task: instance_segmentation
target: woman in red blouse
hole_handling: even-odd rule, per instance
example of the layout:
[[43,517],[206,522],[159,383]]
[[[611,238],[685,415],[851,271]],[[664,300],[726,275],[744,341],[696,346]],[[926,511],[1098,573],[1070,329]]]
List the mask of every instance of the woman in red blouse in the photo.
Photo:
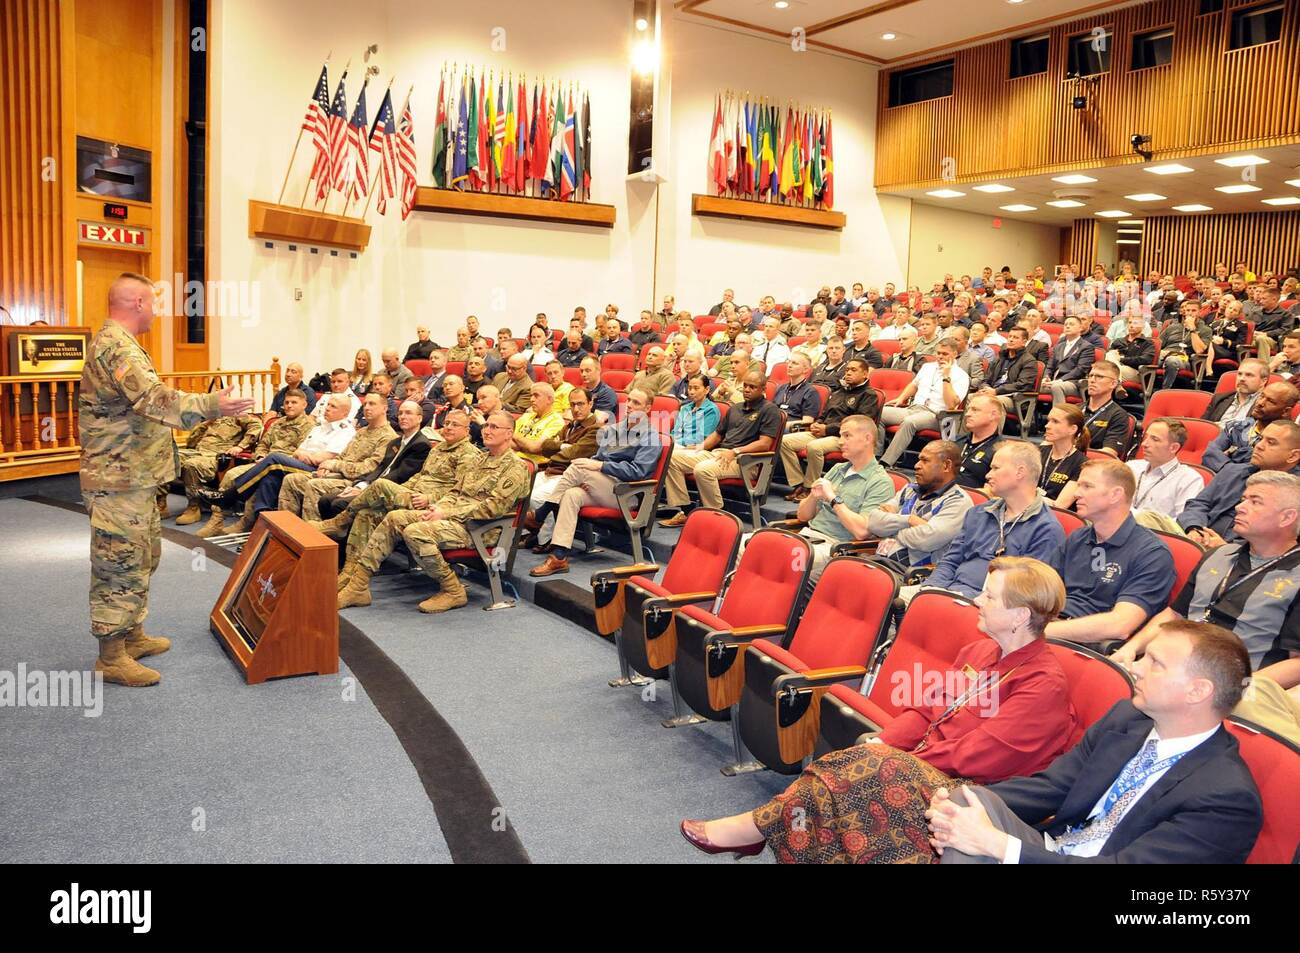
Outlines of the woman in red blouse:
[[1042,770],[1065,750],[1078,720],[1069,699],[1067,677],[1044,641],[1044,627],[1061,612],[1067,595],[1059,576],[1043,562],[1023,557],[999,557],[990,562],[984,590],[976,599],[980,630],[989,636],[963,648],[937,691],[928,691],[866,744],[828,754],[810,765],[790,788],[754,811],[712,821],[683,821],[682,831],[687,840],[704,852],[752,855],[769,846],[781,863],[934,863],[938,859],[929,843],[924,813],[934,790],[962,778],[981,784]]

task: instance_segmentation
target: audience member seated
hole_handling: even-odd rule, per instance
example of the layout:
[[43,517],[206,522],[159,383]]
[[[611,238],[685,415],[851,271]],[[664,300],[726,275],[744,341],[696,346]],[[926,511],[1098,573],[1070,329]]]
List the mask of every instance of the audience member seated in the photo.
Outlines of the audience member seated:
[[934,565],[960,531],[966,514],[973,503],[956,481],[961,455],[957,444],[944,440],[933,440],[922,449],[915,468],[915,480],[897,491],[892,501],[878,507],[868,515],[868,529],[872,535],[881,538],[875,555],[891,558],[904,569]]
[[[822,475],[826,454],[841,450],[840,427],[847,416],[862,415],[874,421],[880,416],[876,393],[868,384],[869,368],[863,360],[855,359],[844,362],[843,383],[833,387],[822,411],[806,430],[787,434],[783,437],[780,454],[787,484],[794,489],[785,498],[795,503],[809,496],[811,488]],[[806,451],[806,462],[801,463],[798,455],[801,450]]]
[[430,374],[423,382],[423,397],[437,404],[442,403],[442,389],[446,374],[446,352],[438,348],[430,352]]
[[[1212,297],[1207,317],[1212,318],[1211,326],[1214,360],[1238,360],[1238,349],[1245,344],[1245,338],[1249,329],[1247,321],[1244,316],[1241,302],[1233,298],[1222,298],[1216,309]],[[1215,370],[1212,363],[1206,368],[1206,376],[1213,376]],[[1216,286],[1214,292],[1220,291]]]
[[1155,345],[1150,336],[1150,330],[1140,313],[1130,312],[1126,320],[1126,334],[1111,341],[1111,349],[1106,352],[1106,360],[1118,366],[1123,381],[1136,382],[1139,378],[1139,369],[1154,364],[1155,352]]
[[981,393],[969,398],[963,420],[967,432],[955,442],[960,454],[960,464],[956,478],[959,485],[980,490],[984,488],[996,445],[1001,438],[1000,432],[1005,420],[1005,411],[1000,402],[994,398]]
[[1235,539],[1234,522],[1235,506],[1241,499],[1249,477],[1256,472],[1273,470],[1300,474],[1300,426],[1289,420],[1277,420],[1265,427],[1253,450],[1249,463],[1227,464],[1216,474],[1210,484],[1186,505],[1176,520],[1188,536],[1207,547],[1220,546],[1226,540]]
[[713,367],[705,371],[706,375],[731,384],[738,384],[744,373],[737,375],[735,366],[738,358],[744,357],[744,367],[748,368],[752,352],[752,339],[749,333],[742,333],[736,337],[731,350],[719,357]]
[[1249,855],[1262,826],[1262,805],[1252,775],[1238,753],[1238,743],[1221,724],[1240,699],[1250,660],[1237,637],[1206,623],[1176,622],[1166,625],[1134,667],[1136,685],[1132,701],[1120,701],[1076,746],[1041,773],[989,785],[938,789],[928,812],[935,846],[945,863],[1193,863],[1240,864]]
[[670,370],[665,366],[666,352],[662,346],[654,345],[648,349],[645,364],[645,369],[637,372],[629,385],[629,389],[642,389],[655,396],[666,396],[671,393],[675,380]]
[[1169,389],[1176,385],[1179,373],[1184,370],[1189,370],[1192,356],[1205,353],[1212,342],[1212,329],[1199,317],[1200,301],[1189,299],[1181,302],[1177,312],[1160,332],[1160,361],[1163,368],[1162,388]]
[[363,402],[366,426],[360,430],[337,457],[325,460],[312,472],[294,472],[285,474],[280,489],[276,508],[293,513],[307,520],[320,520],[319,504],[320,498],[341,493],[382,465],[387,448],[397,437],[397,431],[390,426],[386,417],[384,397],[373,391]]
[[[417,360],[427,360],[430,352],[439,346],[431,340],[430,331],[427,326],[420,325],[416,328],[418,340],[409,346],[402,361]],[[457,332],[458,347],[468,343],[468,339],[463,343],[460,339],[460,328]],[[462,360],[465,358],[452,358],[458,360]]]
[[816,365],[812,379],[813,384],[820,384],[833,389],[839,385],[845,368],[845,349],[843,340],[837,335],[829,338],[826,343],[821,363]]
[[969,332],[964,326],[952,326],[944,331],[945,338],[954,343],[956,350],[955,365],[967,373],[970,380],[969,390],[973,392],[982,387],[985,379],[986,369],[983,361],[968,347]]
[[553,360],[546,367],[544,372],[545,380],[551,387],[554,393],[554,409],[567,421],[572,418],[569,409],[569,396],[575,387],[565,377],[565,367],[557,360]]
[[[876,328],[876,332],[872,336],[872,340],[899,340],[903,332],[907,330],[913,330],[910,319],[910,312],[906,305],[898,304],[891,309],[891,322],[883,328]],[[869,330],[874,326],[865,321],[860,322],[867,326]]]
[[899,350],[889,358],[885,365],[888,369],[905,371],[915,375],[925,364],[924,357],[916,348],[918,336],[914,328],[907,327],[898,335]]
[[1300,398],[1300,393],[1291,382],[1277,382],[1264,386],[1247,417],[1234,420],[1225,425],[1221,433],[1212,440],[1203,453],[1201,462],[1206,468],[1216,472],[1229,463],[1242,463],[1247,461],[1264,428],[1275,420],[1290,420],[1295,404]]
[[622,335],[621,326],[618,321],[607,321],[605,333],[597,342],[597,355],[602,357],[606,354],[632,354],[634,349],[631,341]]
[[1300,373],[1300,331],[1289,331],[1283,339],[1281,352],[1273,356],[1269,363],[1270,372],[1279,375],[1288,381],[1295,380]]
[[[505,365],[499,354],[499,349],[488,347],[489,342],[487,338],[481,337],[473,342],[472,346],[475,356],[483,359],[485,370],[485,376],[489,381],[504,370]],[[514,347],[513,340],[511,340],[510,348]]]
[[1112,362],[1104,360],[1094,363],[1087,376],[1087,397],[1081,408],[1084,415],[1084,425],[1089,435],[1091,449],[1099,450],[1115,457],[1121,457],[1125,455],[1130,437],[1129,428],[1132,416],[1114,399],[1120,384],[1120,371],[1118,366]]
[[550,346],[551,336],[548,330],[539,324],[533,324],[528,331],[527,347],[521,354],[531,366],[544,366],[556,358]]
[[688,841],[707,853],[759,854],[768,845],[781,863],[934,863],[937,855],[927,838],[926,811],[936,793],[962,780],[985,783],[1040,771],[1066,749],[1079,721],[1070,701],[1066,675],[1043,638],[1044,625],[1059,612],[1066,598],[1060,581],[1048,566],[1031,559],[1001,557],[992,562],[977,601],[980,631],[989,637],[968,644],[930,689],[911,683],[906,710],[863,744],[831,753],[813,762],[789,788],[754,811],[713,821],[684,821],[681,828]]
[[[585,391],[579,388],[574,390],[570,396],[573,418],[553,437],[542,440],[540,451],[545,458],[534,479],[529,509],[535,512],[553,491],[573,460],[593,457],[596,453],[600,420],[592,411],[590,401]],[[516,422],[516,450],[518,450],[518,425],[524,418]],[[536,545],[535,530],[527,546]]]
[[597,437],[598,449],[592,458],[575,458],[552,489],[547,499],[537,509],[530,525],[539,531],[551,514],[556,516],[546,560],[529,573],[536,578],[569,571],[568,558],[581,509],[585,507],[615,508],[619,505],[614,493],[615,484],[649,479],[655,471],[663,445],[662,433],[651,422],[648,415],[653,398],[647,391],[633,388],[627,394],[627,413],[624,420],[601,428]]
[[881,412],[881,421],[884,428],[897,423],[898,429],[882,457],[882,463],[889,467],[895,466],[902,455],[909,447],[917,432],[923,429],[937,429],[940,424],[940,414],[957,410],[965,399],[969,388],[969,376],[960,368],[955,366],[956,347],[951,341],[942,341],[938,347],[936,361],[925,364],[917,375],[896,398],[886,402]]
[[[792,356],[796,354],[804,356],[808,361],[810,367],[815,367],[822,362],[825,355],[825,346],[820,324],[814,319],[809,319],[804,322],[799,333],[805,340],[790,349]],[[834,334],[834,325],[832,324],[830,333]]]
[[1260,358],[1267,360],[1284,334],[1295,327],[1295,317],[1290,310],[1279,306],[1279,291],[1277,287],[1262,286],[1259,292],[1258,311],[1253,314],[1244,314],[1247,318],[1255,322],[1254,342],[1258,347]]
[[396,349],[388,348],[381,353],[381,358],[385,372],[388,373],[393,382],[394,391],[401,392],[406,380],[413,376],[411,371],[399,360]]
[[580,364],[580,372],[582,379],[582,385],[588,394],[594,412],[601,416],[603,422],[613,422],[618,410],[618,397],[616,391],[600,379],[600,366],[597,359],[589,356]]
[[[392,427],[396,427],[397,410],[400,402],[392,394],[392,384],[391,379],[385,372],[379,372],[372,378],[369,392],[380,396],[386,408],[385,418]],[[368,426],[368,419],[363,398],[359,417],[355,418],[358,428],[363,429]]]
[[638,349],[648,344],[657,343],[662,335],[663,325],[655,322],[653,313],[648,310],[641,310],[640,319],[630,332],[628,340],[632,346]]
[[564,345],[556,352],[555,359],[564,367],[579,367],[583,359],[590,355],[590,349],[584,346],[585,337],[580,330],[571,329],[565,339]]
[[884,366],[884,358],[880,351],[872,345],[869,332],[869,328],[873,326],[862,320],[855,320],[850,327],[850,340],[846,342],[846,360],[852,360],[856,359],[864,361],[870,368],[880,368]]
[[721,314],[726,304],[730,303],[734,303],[734,291],[729,288],[723,291],[721,301],[710,308],[708,312],[709,316],[715,317]]
[[736,338],[743,333],[747,334],[746,324],[738,314],[727,320],[725,328],[715,332],[706,344],[709,357],[720,357],[733,352]]
[[1067,602],[1061,620],[1048,625],[1047,636],[1082,643],[1126,639],[1165,606],[1174,573],[1173,557],[1167,546],[1150,530],[1138,524],[1131,513],[1136,484],[1132,471],[1122,461],[1097,459],[1086,461],[1079,476],[1075,505],[1077,512],[1091,522],[1070,534],[1051,562],[1066,584]]
[[544,450],[544,445],[564,429],[565,420],[555,407],[555,398],[553,388],[545,382],[538,382],[531,385],[530,408],[515,421],[512,448],[517,455],[540,466],[546,463],[549,456]]
[[1205,488],[1204,480],[1196,470],[1179,460],[1178,455],[1187,439],[1186,425],[1175,418],[1158,418],[1149,425],[1141,443],[1143,458],[1126,462],[1137,482],[1132,508],[1137,521],[1152,528],[1180,533],[1176,521],[1188,502]]
[[995,397],[1003,404],[1005,410],[1013,409],[1013,395],[1032,391],[1037,373],[1037,361],[1027,349],[1028,331],[1014,326],[1009,332],[999,356],[991,366],[986,377],[986,385],[980,393]]
[[[265,427],[252,453],[254,463],[273,453],[293,453],[312,431],[316,423],[314,418],[306,413],[306,399],[302,390],[293,387],[283,395],[282,404],[283,415],[276,418],[269,426]],[[221,503],[213,500],[197,482],[187,483],[187,497],[192,487],[195,499],[212,507],[209,521],[196,532],[199,537],[207,538],[221,534],[224,528],[224,516]],[[252,463],[231,466],[222,477],[221,486],[227,486],[227,479],[232,480],[241,471],[250,468]]]
[[[467,328],[461,327],[456,329],[456,345],[446,352],[446,360],[467,363],[474,353],[471,337]],[[431,353],[435,348],[431,347],[427,350]],[[409,353],[406,359],[410,359]]]
[[[1034,445],[1022,440],[1005,439],[996,447],[993,462],[986,479],[993,498],[986,503],[974,506],[966,513],[961,530],[925,582],[926,588],[942,588],[972,598],[980,591],[990,560],[998,556],[1027,556],[1046,562],[1052,558],[1065,538],[1064,531],[1037,486],[1040,475],[1039,453]],[[920,586],[909,586],[899,593],[908,602]]]
[[1238,366],[1235,388],[1213,396],[1203,418],[1208,421],[1217,422],[1223,427],[1234,420],[1248,418],[1253,407],[1267,381],[1269,375],[1268,364],[1256,358],[1247,358]]
[[[703,377],[703,359],[693,351],[681,356],[680,363],[681,374],[668,395],[683,403],[689,400],[688,393],[688,384],[691,379],[698,376]],[[711,392],[714,383],[706,377],[705,381]]]
[[[594,353],[595,345],[592,337],[587,334],[586,327],[586,308],[579,307],[575,309],[574,315],[570,320],[568,334],[578,333],[580,348],[587,353]],[[577,363],[566,365],[576,367]],[[565,337],[567,343],[568,335]]]
[[1087,456],[1089,437],[1082,412],[1078,405],[1062,404],[1053,407],[1046,417],[1044,439],[1040,449],[1042,472],[1039,479],[1039,486],[1049,501],[1062,508],[1069,508],[1073,504],[1077,491],[1077,479]]
[[752,358],[763,362],[765,367],[770,368],[787,361],[790,355],[790,349],[785,337],[781,332],[781,323],[779,318],[773,316],[764,319],[759,335],[753,339]]
[[[442,389],[443,402],[437,406],[432,423],[428,426],[434,431],[440,431],[444,425],[447,415],[452,411],[460,411],[466,414],[467,418],[474,410],[463,380],[459,375],[447,374],[444,379]],[[428,434],[433,439],[442,439]]]
[[1053,406],[1065,405],[1067,396],[1080,396],[1085,388],[1085,380],[1095,357],[1095,349],[1081,337],[1082,325],[1077,317],[1068,317],[1064,320],[1062,334],[1051,354],[1047,364],[1040,393],[1051,397]]
[[176,525],[186,525],[198,522],[201,517],[200,489],[214,485],[216,481],[220,455],[250,452],[256,447],[263,433],[263,423],[255,414],[243,414],[236,417],[222,417],[202,422],[187,434],[184,445],[178,449],[181,478],[187,498],[187,507],[176,519]]
[[530,406],[533,381],[529,375],[529,362],[527,357],[521,354],[515,354],[508,359],[505,371],[497,375],[491,383],[497,388],[503,406],[508,412],[522,413]]
[[350,387],[359,400],[368,392],[374,373],[372,357],[368,349],[361,348],[357,351],[354,360],[354,366],[350,375]]
[[300,363],[292,362],[285,367],[285,383],[275,394],[269,411],[263,418],[263,422],[268,425],[273,418],[283,414],[283,400],[285,393],[291,389],[299,389],[306,401],[306,413],[310,414],[316,406],[317,399],[314,391],[303,384],[304,369]]
[[[361,406],[360,400],[351,388],[351,381],[349,372],[342,368],[335,368],[330,375],[330,394],[345,394],[349,401],[347,416],[351,418],[355,418]],[[315,424],[323,422],[328,401],[320,400],[311,414]]]
[[709,435],[716,431],[721,419],[720,409],[709,397],[711,382],[703,374],[697,373],[683,379],[678,386],[685,385],[685,398],[675,416],[670,433],[675,446],[691,450],[699,450]]
[[937,355],[941,340],[936,319],[932,314],[924,313],[916,318],[915,329],[918,335],[916,346],[917,352],[924,356]]
[[433,400],[425,396],[426,386],[422,378],[412,376],[405,381],[402,401],[411,401],[421,408],[422,426],[431,426],[438,407]]
[[766,379],[760,371],[750,370],[743,379],[744,403],[732,403],[716,431],[707,438],[698,451],[674,447],[666,478],[665,499],[667,507],[679,509],[677,515],[661,522],[663,526],[678,527],[686,522],[686,509],[690,502],[685,479],[687,473],[694,474],[702,506],[723,509],[723,499],[719,483],[721,479],[742,477],[737,458],[741,454],[772,451],[781,432],[781,415],[779,409],[765,397]]
[[811,383],[809,379],[811,368],[807,358],[801,354],[794,354],[786,361],[788,380],[777,387],[773,400],[786,415],[788,428],[802,429],[812,424],[820,413],[821,405],[821,396]]

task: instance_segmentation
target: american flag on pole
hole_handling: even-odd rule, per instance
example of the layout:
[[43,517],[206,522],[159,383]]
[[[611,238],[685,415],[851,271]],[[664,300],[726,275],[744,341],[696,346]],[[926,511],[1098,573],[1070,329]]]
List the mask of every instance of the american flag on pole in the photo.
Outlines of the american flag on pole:
[[328,89],[327,65],[323,65],[316,85],[308,106],[302,127],[304,131],[311,133],[315,154],[312,169],[312,178],[316,177],[322,169],[328,169],[329,157],[329,145],[328,116],[330,103]]
[[368,191],[369,178],[368,151],[367,144],[364,140],[368,120],[365,96],[365,83],[362,88],[346,131],[346,152],[344,164],[344,177],[343,190],[348,196],[349,201],[364,199]]
[[398,124],[397,140],[398,162],[402,176],[401,199],[403,221],[409,216],[414,204],[416,193],[416,152],[414,142],[413,118],[408,99]]
[[323,170],[318,182],[317,199],[325,199],[332,185],[341,190],[341,176],[345,152],[347,120],[345,83],[346,71],[339,82],[328,116],[328,135],[329,157],[328,168]]
[[399,168],[396,122],[391,99],[391,90],[386,91],[369,138],[369,146],[372,151],[379,152],[380,172],[377,184],[378,194],[377,208],[380,214],[386,214],[387,200],[397,195],[397,179]]

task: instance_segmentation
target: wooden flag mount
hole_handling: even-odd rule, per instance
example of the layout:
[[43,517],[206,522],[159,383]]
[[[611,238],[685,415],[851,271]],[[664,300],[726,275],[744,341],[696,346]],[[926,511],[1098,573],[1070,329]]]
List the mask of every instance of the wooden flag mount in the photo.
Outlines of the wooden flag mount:
[[695,193],[692,197],[692,214],[700,216],[729,218],[831,230],[843,230],[847,220],[845,213],[829,210],[786,205]]
[[289,206],[254,200],[249,200],[249,238],[295,243],[314,246],[321,245],[361,253],[367,247],[372,229],[362,218],[353,218]]
[[515,219],[606,228],[612,228],[615,221],[615,206],[596,203],[560,201],[532,197],[425,187],[418,187],[413,208],[418,211]]

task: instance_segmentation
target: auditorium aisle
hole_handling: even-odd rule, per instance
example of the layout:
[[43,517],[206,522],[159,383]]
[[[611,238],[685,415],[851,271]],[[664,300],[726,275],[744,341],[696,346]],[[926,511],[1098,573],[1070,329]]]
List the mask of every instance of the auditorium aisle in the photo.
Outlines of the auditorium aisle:
[[[343,700],[350,672],[247,686],[207,631],[207,614],[228,571],[213,557],[200,572],[172,529],[154,583],[149,630],[174,637],[174,649],[155,661],[164,678],[159,687],[132,691],[106,685],[103,716],[89,719],[76,710],[0,709],[0,810],[11,821],[0,834],[0,856],[7,860],[417,862],[529,859],[535,862],[705,862],[675,831],[681,817],[713,816],[746,809],[783,788],[788,779],[764,773],[727,779],[717,769],[731,757],[730,726],[718,723],[668,731],[658,725],[671,709],[665,682],[654,697],[605,687],[616,666],[613,647],[582,628],[525,602],[513,610],[485,613],[486,589],[471,581],[469,607],[433,619],[414,610],[429,588],[420,573],[377,577],[374,606],[344,611],[345,643],[364,658],[353,701]],[[0,499],[0,518],[9,544],[0,555],[0,617],[8,623],[0,647],[0,669],[83,670],[91,654],[86,605],[88,526],[83,514],[44,503]],[[569,581],[581,586],[587,577],[579,560]],[[514,833],[498,831],[504,813]]]

